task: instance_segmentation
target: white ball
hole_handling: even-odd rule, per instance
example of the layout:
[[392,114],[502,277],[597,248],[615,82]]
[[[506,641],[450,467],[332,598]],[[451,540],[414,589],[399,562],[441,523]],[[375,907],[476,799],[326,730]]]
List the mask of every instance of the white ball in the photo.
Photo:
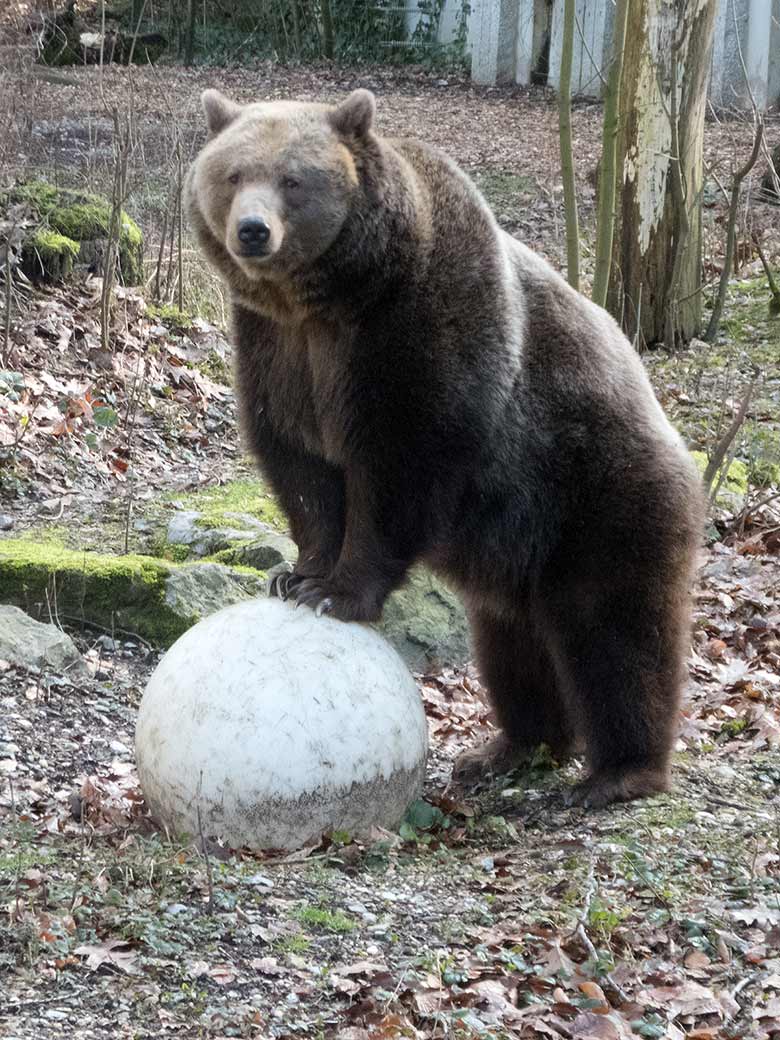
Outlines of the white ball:
[[266,598],[239,603],[217,612],[188,630],[168,651],[150,679],[141,704],[136,731],[136,756],[142,789],[153,816],[175,834],[199,835],[198,808],[203,835],[220,837],[234,847],[294,849],[319,840],[324,830],[335,829],[361,836],[374,825],[393,828],[422,789],[427,749],[427,725],[418,690],[405,664],[385,640],[370,627],[317,616],[309,609]]

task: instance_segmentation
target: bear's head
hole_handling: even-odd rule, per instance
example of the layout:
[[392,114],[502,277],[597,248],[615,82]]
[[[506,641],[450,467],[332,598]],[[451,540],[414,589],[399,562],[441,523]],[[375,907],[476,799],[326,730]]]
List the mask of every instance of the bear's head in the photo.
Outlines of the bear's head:
[[208,229],[243,273],[253,280],[306,267],[323,254],[338,236],[353,207],[360,181],[359,172],[361,150],[370,147],[375,106],[372,93],[357,89],[338,107],[309,103],[275,102],[238,105],[212,89],[201,96],[210,137],[191,170],[191,188],[198,211]]

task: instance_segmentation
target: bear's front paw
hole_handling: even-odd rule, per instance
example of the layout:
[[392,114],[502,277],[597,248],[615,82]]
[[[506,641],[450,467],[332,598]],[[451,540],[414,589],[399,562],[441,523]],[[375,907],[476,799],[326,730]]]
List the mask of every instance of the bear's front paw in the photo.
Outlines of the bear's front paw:
[[355,594],[341,589],[335,583],[315,578],[301,580],[289,593],[295,600],[297,606],[304,605],[313,609],[318,616],[325,614],[343,621],[377,621],[382,611],[375,597]]

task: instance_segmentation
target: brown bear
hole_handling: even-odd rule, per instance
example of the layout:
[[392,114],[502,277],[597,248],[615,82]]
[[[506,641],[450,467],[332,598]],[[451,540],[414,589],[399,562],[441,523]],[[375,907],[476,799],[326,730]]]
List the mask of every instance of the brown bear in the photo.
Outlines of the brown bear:
[[485,769],[506,770],[543,741],[561,756],[577,741],[585,746],[590,774],[571,794],[570,802],[595,807],[666,790],[689,627],[689,587],[701,527],[700,479],[678,435],[666,420],[635,352],[607,313],[574,291],[547,263],[500,229],[476,187],[447,156],[419,141],[383,139],[374,129],[375,98],[359,89],[338,106],[280,101],[239,106],[212,90],[202,96],[210,137],[190,169],[186,188],[189,213],[202,248],[230,287],[236,353],[236,377],[246,437],[287,515],[300,553],[294,572],[275,581],[273,592],[344,620],[374,621],[413,563],[423,561],[460,591],[468,608],[478,660],[502,733],[455,765],[465,778]]

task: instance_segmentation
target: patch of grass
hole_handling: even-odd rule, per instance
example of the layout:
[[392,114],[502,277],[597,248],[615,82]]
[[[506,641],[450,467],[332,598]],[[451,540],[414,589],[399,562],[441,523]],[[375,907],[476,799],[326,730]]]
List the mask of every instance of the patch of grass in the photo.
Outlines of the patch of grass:
[[211,351],[206,359],[197,366],[202,373],[215,382],[225,385],[231,385],[232,381],[232,374],[230,365],[215,351]]
[[147,305],[146,315],[150,318],[175,329],[188,329],[192,324],[193,316],[185,310],[183,311],[174,305],[162,303],[151,303]]
[[588,925],[602,941],[607,941],[613,932],[631,913],[631,908],[624,906],[619,906],[611,902],[609,903],[597,896],[592,901],[588,910]]
[[281,531],[287,530],[287,522],[284,514],[261,481],[256,479],[244,479],[229,482],[217,487],[212,487],[183,495],[177,494],[168,497],[182,502],[185,508],[199,511],[202,515],[199,525],[210,528],[235,526],[235,519],[228,514],[242,513],[255,517]]
[[498,168],[498,169],[477,170],[472,173],[472,178],[487,200],[491,207],[497,212],[511,211],[521,204],[529,195],[536,194],[537,190],[534,179],[526,174],[520,174],[513,171]]
[[311,946],[311,940],[300,932],[295,934],[283,937],[275,941],[274,948],[282,953],[295,954],[301,955],[307,952]]
[[302,924],[308,928],[339,934],[345,934],[355,930],[358,926],[355,920],[339,911],[331,911],[321,907],[303,906],[293,912],[293,916]]

